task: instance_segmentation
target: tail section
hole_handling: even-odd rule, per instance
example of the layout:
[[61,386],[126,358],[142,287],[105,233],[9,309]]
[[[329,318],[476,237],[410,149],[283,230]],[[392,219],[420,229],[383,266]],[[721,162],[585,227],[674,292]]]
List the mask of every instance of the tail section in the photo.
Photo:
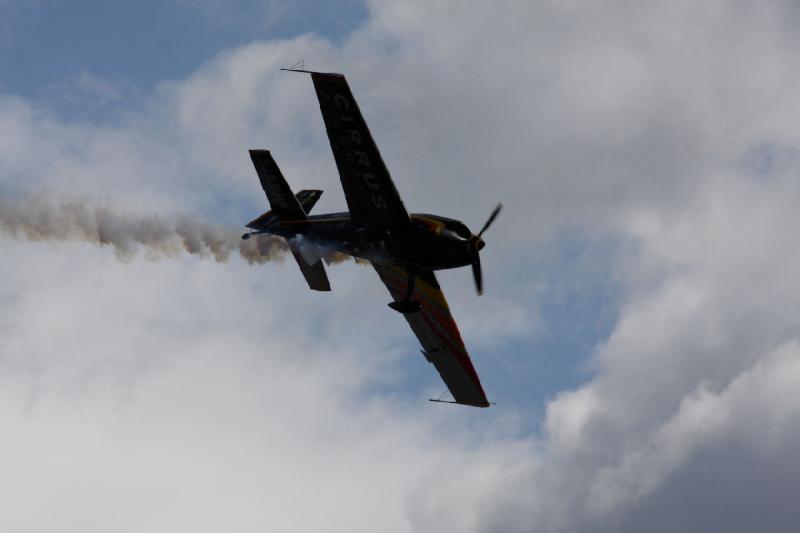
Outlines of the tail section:
[[[307,214],[315,204],[323,192],[316,190],[302,190],[295,196],[268,150],[250,150],[250,155],[271,209],[247,225],[250,229],[265,231],[269,225],[277,220],[286,221],[302,221],[307,219]],[[293,255],[305,279],[312,290],[323,291],[331,291],[330,284],[322,261],[318,257],[314,263],[309,263],[302,254],[296,239],[292,239],[288,241]]]
[[[295,196],[302,209],[306,214],[310,212],[324,191],[319,190],[300,190]],[[256,230],[262,229],[279,218],[271,209],[246,225],[246,227]]]

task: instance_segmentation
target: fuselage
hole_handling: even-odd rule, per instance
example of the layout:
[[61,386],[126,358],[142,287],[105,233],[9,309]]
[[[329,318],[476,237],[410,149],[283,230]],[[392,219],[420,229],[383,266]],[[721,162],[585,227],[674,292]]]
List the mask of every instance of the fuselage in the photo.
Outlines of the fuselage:
[[381,264],[393,264],[413,270],[437,270],[461,267],[472,263],[476,251],[483,247],[483,241],[475,235],[461,221],[428,214],[410,214],[411,223],[408,229],[402,232],[372,229],[353,222],[348,212],[308,216],[306,220],[282,220],[275,217],[267,216],[257,219],[248,225],[257,233],[283,236],[288,240],[300,238],[326,248]]

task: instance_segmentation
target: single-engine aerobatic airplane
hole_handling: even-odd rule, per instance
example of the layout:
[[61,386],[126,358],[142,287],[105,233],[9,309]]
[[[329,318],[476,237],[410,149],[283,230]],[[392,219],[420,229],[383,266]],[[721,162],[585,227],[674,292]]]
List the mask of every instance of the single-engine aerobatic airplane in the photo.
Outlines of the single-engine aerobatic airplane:
[[253,231],[242,236],[244,240],[257,233],[285,237],[310,289],[330,292],[330,285],[320,257],[309,257],[307,243],[370,261],[393,298],[390,307],[403,314],[422,345],[425,358],[435,366],[454,399],[454,403],[488,408],[489,403],[433,271],[471,265],[478,293],[482,293],[482,276],[479,252],[485,245],[482,235],[495,219],[502,207],[499,203],[479,232],[475,235],[460,221],[428,214],[408,214],[343,75],[282,68],[311,75],[348,206],[349,212],[309,216],[310,211],[321,195],[321,190],[303,190],[294,195],[268,150],[250,150],[250,155],[272,210],[246,225]]

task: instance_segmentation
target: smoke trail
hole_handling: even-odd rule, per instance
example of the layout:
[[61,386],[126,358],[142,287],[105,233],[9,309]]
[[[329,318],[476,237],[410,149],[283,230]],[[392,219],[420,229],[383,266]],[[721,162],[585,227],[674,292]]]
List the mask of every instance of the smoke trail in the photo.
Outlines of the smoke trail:
[[[236,252],[251,265],[282,258],[288,247],[282,238],[260,235],[247,240],[241,240],[242,229],[234,227],[213,225],[186,217],[169,218],[152,215],[136,215],[120,213],[105,203],[93,202],[87,199],[64,199],[54,200],[44,195],[36,195],[23,199],[0,198],[0,233],[19,239],[34,241],[77,241],[112,247],[118,259],[127,263],[142,248],[146,259],[175,258],[186,254],[212,258],[219,262],[225,262]],[[341,262],[346,255],[328,251],[323,257],[329,263]]]

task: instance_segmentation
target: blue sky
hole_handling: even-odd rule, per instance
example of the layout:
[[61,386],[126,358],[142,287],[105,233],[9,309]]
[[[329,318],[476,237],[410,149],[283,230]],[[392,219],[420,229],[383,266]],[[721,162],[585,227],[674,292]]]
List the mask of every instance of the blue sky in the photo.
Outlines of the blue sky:
[[85,70],[105,79],[131,84],[140,91],[148,92],[159,82],[185,77],[207,60],[222,51],[258,39],[279,39],[312,32],[336,41],[365,20],[365,6],[354,0],[318,3],[309,1],[291,2],[270,2],[248,1],[232,3],[179,1],[111,2],[74,2],[49,0],[29,2],[11,2],[3,6],[2,20],[4,35],[0,43],[0,66],[3,86],[6,91],[28,97],[40,97],[46,87],[74,79]]

